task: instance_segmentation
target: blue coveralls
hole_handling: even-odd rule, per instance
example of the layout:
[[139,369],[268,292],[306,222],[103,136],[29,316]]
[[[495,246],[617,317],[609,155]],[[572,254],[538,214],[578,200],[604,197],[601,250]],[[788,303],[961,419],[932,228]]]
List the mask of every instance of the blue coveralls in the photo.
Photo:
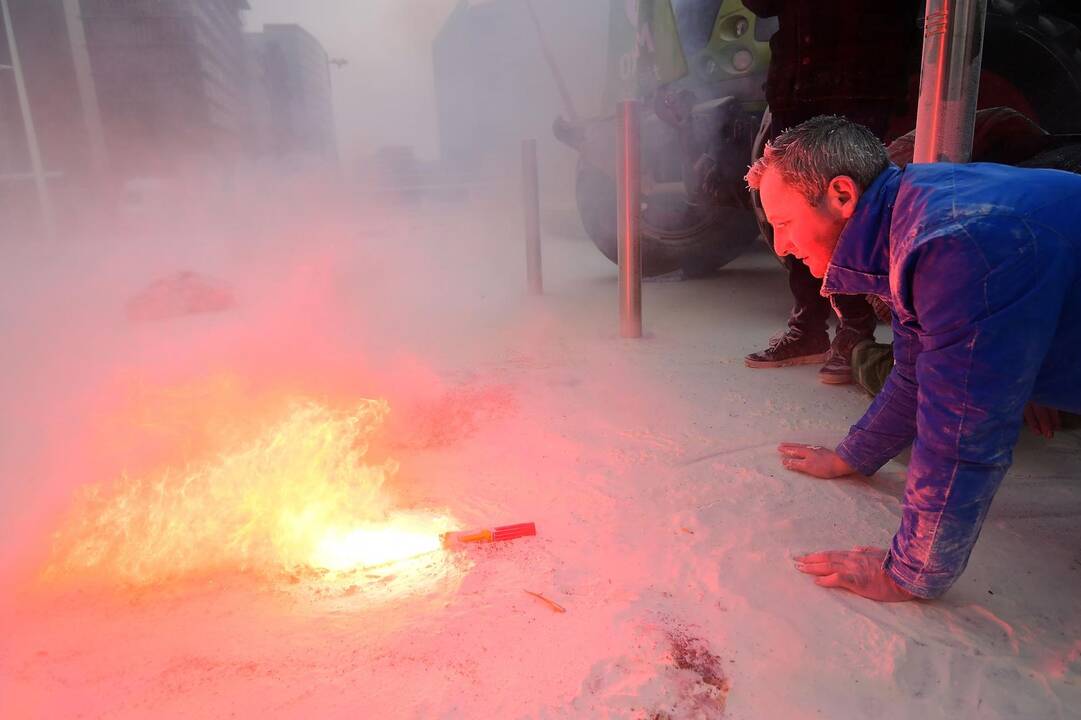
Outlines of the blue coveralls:
[[1081,414],[1081,176],[1059,171],[1026,169],[990,164],[913,164],[903,170],[890,166],[867,188],[840,237],[824,280],[823,293],[874,294],[892,306],[895,364],[885,386],[836,451],[857,471],[870,475],[909,445],[913,445],[900,524],[884,565],[891,579],[920,598],[942,595],[963,572],[995,492],[1009,467],[1022,422],[1023,408],[1028,400]]

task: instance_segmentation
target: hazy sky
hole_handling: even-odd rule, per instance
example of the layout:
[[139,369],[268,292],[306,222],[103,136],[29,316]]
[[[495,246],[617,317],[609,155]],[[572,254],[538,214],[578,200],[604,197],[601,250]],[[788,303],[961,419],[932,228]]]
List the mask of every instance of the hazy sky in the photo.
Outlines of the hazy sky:
[[313,34],[333,57],[349,60],[347,66],[331,69],[341,158],[347,164],[385,144],[411,144],[424,159],[433,157],[437,153],[431,43],[458,0],[250,0],[251,10],[247,14],[247,29],[256,30],[266,23],[298,23]]

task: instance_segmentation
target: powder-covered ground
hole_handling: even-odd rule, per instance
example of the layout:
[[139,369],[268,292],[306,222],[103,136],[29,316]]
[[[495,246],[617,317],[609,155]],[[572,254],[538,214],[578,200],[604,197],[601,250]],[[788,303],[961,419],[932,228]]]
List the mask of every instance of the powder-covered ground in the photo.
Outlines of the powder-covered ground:
[[[561,213],[550,213],[545,235],[545,297],[525,296],[521,229],[515,214],[476,199],[466,209],[430,202],[391,213],[359,209],[289,222],[276,215],[210,233],[175,227],[140,240],[83,237],[55,247],[9,245],[0,302],[3,322],[0,510],[7,593],[0,611],[0,718],[296,718],[1072,718],[1081,710],[1081,432],[1063,432],[1050,442],[1024,435],[965,575],[943,600],[882,606],[841,591],[820,589],[791,565],[803,551],[887,544],[899,521],[904,457],[871,479],[817,480],[782,469],[774,447],[783,440],[836,443],[868,403],[859,390],[820,385],[813,367],[750,371],[741,360],[783,326],[789,302],[783,273],[773,258],[756,249],[708,280],[645,284],[643,340],[617,338],[616,271]],[[182,462],[220,444],[216,438],[178,436],[176,428],[201,427],[199,413],[250,417],[280,388],[344,404],[361,397],[387,397],[393,413],[371,451],[400,463],[384,489],[398,509],[450,513],[464,527],[535,521],[539,536],[335,576],[260,568],[245,573],[222,571],[139,588],[111,582],[44,584],[34,573],[47,561],[45,538],[65,523],[57,513],[88,482],[108,483],[172,455]],[[228,283],[238,303],[229,311],[147,321],[129,321],[124,304],[156,279],[181,270],[202,272]],[[157,416],[173,386],[187,388],[188,409]],[[560,613],[525,591],[540,593],[566,609]]]

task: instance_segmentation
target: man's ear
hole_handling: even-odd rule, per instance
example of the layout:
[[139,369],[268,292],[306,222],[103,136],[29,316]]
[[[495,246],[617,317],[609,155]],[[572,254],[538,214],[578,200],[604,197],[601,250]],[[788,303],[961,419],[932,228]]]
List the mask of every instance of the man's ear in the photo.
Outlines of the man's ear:
[[855,211],[860,195],[860,191],[856,183],[851,177],[842,175],[833,178],[829,183],[826,194],[827,206],[834,215],[845,220],[849,219]]

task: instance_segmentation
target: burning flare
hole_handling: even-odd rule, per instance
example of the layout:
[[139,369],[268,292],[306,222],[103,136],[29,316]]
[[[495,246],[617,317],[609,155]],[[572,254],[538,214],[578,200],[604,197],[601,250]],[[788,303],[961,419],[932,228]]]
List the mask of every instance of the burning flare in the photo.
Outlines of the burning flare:
[[296,405],[282,421],[235,452],[181,472],[170,470],[152,476],[121,479],[110,487],[90,486],[81,493],[69,522],[55,536],[53,556],[45,575],[54,578],[88,574],[141,585],[220,570],[248,570],[271,573],[305,567],[338,571],[395,561],[440,548],[439,534],[452,527],[449,517],[394,512],[382,484],[398,470],[393,459],[373,466],[363,462],[370,439],[390,410],[383,400],[364,400],[350,412],[336,412],[313,402]]

